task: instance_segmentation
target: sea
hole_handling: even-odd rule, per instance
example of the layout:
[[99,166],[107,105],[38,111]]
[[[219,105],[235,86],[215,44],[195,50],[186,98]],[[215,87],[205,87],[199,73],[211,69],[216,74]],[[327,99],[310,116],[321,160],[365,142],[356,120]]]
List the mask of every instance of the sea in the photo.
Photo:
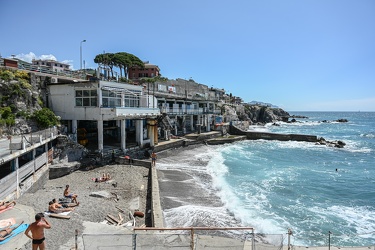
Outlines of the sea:
[[[279,122],[262,126],[253,126],[248,129],[279,133],[316,135],[330,141],[340,140],[347,144],[342,148],[330,147],[309,142],[254,140],[247,140],[224,145],[204,146],[182,150],[169,157],[158,159],[157,167],[161,172],[160,183],[163,211],[166,227],[212,226],[225,227],[253,227],[256,234],[261,234],[265,241],[271,243],[279,235],[286,245],[288,229],[292,232],[290,243],[297,246],[327,246],[329,241],[332,246],[375,246],[375,112],[288,112],[293,115],[305,116],[309,118],[296,118],[296,122],[292,123]],[[347,119],[349,122],[337,122],[338,119]]]

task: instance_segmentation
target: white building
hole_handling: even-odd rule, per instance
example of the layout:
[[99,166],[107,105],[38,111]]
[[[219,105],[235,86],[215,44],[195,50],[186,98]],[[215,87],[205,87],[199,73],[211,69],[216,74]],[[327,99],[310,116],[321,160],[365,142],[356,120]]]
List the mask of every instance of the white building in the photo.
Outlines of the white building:
[[143,147],[147,142],[153,147],[157,141],[157,134],[156,117],[161,114],[157,105],[157,101],[154,96],[144,94],[141,86],[122,83],[102,81],[93,81],[89,82],[85,82],[53,84],[48,86],[49,90],[47,98],[47,102],[56,115],[61,117],[62,124],[66,125],[68,129],[73,135],[73,139],[80,142],[80,129],[84,128],[85,130],[83,137],[88,139],[88,145],[92,144],[97,145],[98,152],[103,152],[104,146],[106,142],[119,143],[122,150],[125,151],[127,142],[135,146]]
[[53,60],[37,60],[33,59],[32,61],[32,65],[37,65],[35,66],[41,67],[54,72],[58,72],[69,71],[70,69],[70,65]]

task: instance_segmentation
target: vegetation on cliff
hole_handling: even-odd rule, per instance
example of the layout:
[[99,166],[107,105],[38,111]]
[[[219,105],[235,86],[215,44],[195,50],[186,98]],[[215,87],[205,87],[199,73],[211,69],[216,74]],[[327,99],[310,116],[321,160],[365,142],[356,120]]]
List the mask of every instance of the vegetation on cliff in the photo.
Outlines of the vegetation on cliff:
[[38,129],[42,129],[59,124],[59,120],[52,111],[44,107],[44,103],[40,95],[41,86],[37,86],[37,84],[31,84],[31,78],[29,73],[17,70],[0,69],[0,136],[11,134],[20,134],[24,132],[28,133]]

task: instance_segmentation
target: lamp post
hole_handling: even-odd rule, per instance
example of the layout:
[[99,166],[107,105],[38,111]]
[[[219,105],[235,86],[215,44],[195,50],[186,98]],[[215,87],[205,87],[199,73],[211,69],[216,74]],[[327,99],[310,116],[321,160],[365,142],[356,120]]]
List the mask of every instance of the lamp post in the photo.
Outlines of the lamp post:
[[82,40],[80,43],[80,68],[82,71],[82,43],[85,42],[86,42],[86,40]]

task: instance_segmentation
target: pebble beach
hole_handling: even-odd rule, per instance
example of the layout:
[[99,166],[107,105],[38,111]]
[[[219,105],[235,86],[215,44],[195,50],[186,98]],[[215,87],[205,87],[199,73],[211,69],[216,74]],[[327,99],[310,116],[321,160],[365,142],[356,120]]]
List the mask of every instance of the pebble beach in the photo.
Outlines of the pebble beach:
[[[139,217],[135,217],[137,227],[145,226],[147,214],[146,208],[147,196],[149,168],[129,165],[108,165],[89,170],[79,170],[60,178],[48,180],[44,187],[33,193],[26,193],[16,201],[20,204],[32,207],[36,213],[40,212],[44,212],[48,210],[48,203],[54,198],[58,199],[63,197],[63,192],[67,184],[70,185],[71,192],[78,195],[77,199],[80,204],[69,215],[71,219],[62,219],[46,217],[52,226],[50,230],[45,230],[46,246],[47,249],[59,249],[60,246],[66,244],[74,239],[76,230],[78,230],[78,235],[81,235],[84,228],[83,223],[87,221],[97,223],[103,223],[108,214],[109,214],[119,219],[119,208],[125,211],[126,214],[135,212],[129,208],[129,204],[138,204],[139,211],[145,214],[143,218]],[[90,193],[99,191],[105,191],[112,195],[108,198],[96,197],[90,195]],[[112,180],[105,182],[95,182],[95,178],[101,177],[105,173],[109,173]],[[124,222],[130,221],[130,217],[123,214]],[[31,241],[25,245],[24,249],[31,249]]]

